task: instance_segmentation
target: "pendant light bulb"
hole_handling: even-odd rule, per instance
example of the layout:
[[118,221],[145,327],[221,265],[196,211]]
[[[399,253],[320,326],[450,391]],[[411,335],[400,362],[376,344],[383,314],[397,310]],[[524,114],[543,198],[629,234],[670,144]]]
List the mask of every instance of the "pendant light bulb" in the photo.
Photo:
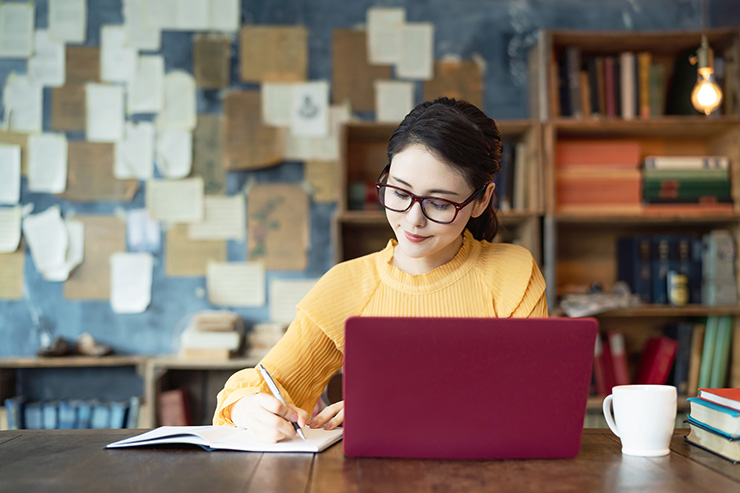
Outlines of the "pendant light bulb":
[[722,98],[722,92],[716,81],[713,69],[713,53],[707,42],[706,36],[703,35],[701,45],[697,52],[697,56],[692,58],[692,63],[698,64],[697,73],[697,81],[692,90],[691,97],[692,104],[696,110],[708,115],[714,111],[720,105]]

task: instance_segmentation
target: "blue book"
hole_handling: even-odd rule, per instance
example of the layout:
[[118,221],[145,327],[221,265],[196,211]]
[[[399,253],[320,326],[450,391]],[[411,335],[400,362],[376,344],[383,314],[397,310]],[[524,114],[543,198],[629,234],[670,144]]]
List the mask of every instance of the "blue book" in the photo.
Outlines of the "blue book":
[[15,397],[11,398],[8,398],[3,401],[7,412],[7,424],[9,430],[25,429],[24,420],[24,399],[21,397]]
[[667,277],[668,271],[675,267],[676,256],[674,254],[675,249],[673,240],[670,236],[660,235],[656,235],[651,238],[652,244],[651,250],[653,255],[651,272],[652,282],[652,302],[656,304],[668,304],[667,287]]
[[92,406],[92,411],[90,424],[90,428],[95,429],[109,429],[111,424],[111,414],[110,407],[107,403],[99,401],[95,401]]
[[46,401],[42,403],[43,429],[58,429],[58,421],[57,402],[53,401]]
[[110,413],[109,414],[109,428],[114,429],[118,429],[125,428],[126,422],[126,416],[128,408],[128,401],[111,401],[109,404]]
[[650,303],[652,299],[651,241],[649,236],[631,236],[617,239],[617,257],[618,279],[627,283],[634,294],[638,296],[643,303]]
[[81,401],[78,403],[77,418],[77,429],[91,429],[92,407],[92,402],[88,401]]
[[126,428],[135,429],[139,427],[138,423],[140,404],[140,398],[137,396],[132,396],[129,400],[129,406],[127,415],[126,420]]
[[691,247],[689,267],[689,298],[691,303],[698,304],[703,303],[702,292],[703,264],[703,255],[704,243],[700,237],[691,237]]
[[26,429],[43,429],[43,411],[41,402],[27,402],[24,407],[24,420]]
[[78,403],[75,401],[60,401],[58,408],[58,429],[77,429],[78,424],[77,419]]
[[724,433],[733,438],[740,438],[740,411],[732,409],[698,397],[693,397],[686,399],[690,404],[690,411],[689,418]]

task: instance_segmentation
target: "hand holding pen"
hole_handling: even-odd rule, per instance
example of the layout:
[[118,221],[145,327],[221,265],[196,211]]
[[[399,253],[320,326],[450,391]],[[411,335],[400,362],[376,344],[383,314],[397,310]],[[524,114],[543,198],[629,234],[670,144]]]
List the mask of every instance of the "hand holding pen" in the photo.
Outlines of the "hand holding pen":
[[[266,369],[261,364],[257,364],[257,368],[272,393],[284,406],[288,406],[279,389]],[[299,425],[295,421],[291,421],[292,425],[299,436],[304,440],[306,439],[304,434]]]

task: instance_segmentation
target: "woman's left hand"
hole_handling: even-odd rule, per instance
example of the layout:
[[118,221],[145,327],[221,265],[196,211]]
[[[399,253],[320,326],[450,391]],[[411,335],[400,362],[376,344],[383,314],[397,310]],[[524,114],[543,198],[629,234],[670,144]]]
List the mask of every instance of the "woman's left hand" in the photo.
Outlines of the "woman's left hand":
[[342,400],[327,407],[314,417],[309,423],[309,428],[318,428],[322,427],[326,430],[330,430],[335,428],[343,423],[344,411],[344,403]]

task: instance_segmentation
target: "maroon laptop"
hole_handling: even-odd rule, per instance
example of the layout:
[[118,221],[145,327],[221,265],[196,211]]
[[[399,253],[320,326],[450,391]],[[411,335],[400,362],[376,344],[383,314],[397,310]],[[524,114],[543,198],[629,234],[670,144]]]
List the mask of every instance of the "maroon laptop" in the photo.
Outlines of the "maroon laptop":
[[552,318],[542,319],[352,317],[346,321],[343,391],[345,406],[343,446],[347,456],[463,459],[563,458],[574,457],[579,453],[598,325],[595,319]]

